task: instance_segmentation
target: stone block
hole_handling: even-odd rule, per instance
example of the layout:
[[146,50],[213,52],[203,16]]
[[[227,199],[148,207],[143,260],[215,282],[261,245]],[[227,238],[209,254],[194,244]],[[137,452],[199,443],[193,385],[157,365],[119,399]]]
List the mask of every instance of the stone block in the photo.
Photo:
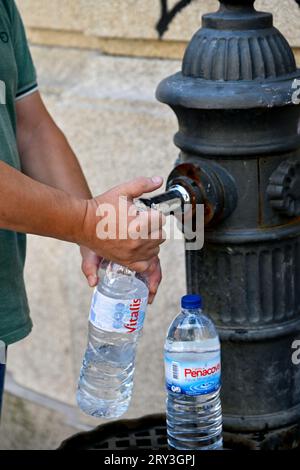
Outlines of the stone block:
[[[38,28],[54,30],[79,31],[88,36],[94,36],[106,38],[157,39],[158,35],[156,26],[161,17],[161,4],[160,0],[115,0],[108,2],[104,0],[66,0],[62,2],[55,0],[48,2],[44,0],[17,0],[27,26],[31,28]],[[188,41],[192,35],[200,26],[200,17],[205,13],[216,10],[218,6],[217,0],[194,0],[174,17],[163,36],[164,40]],[[300,9],[294,0],[258,0],[255,7],[259,10],[271,11],[274,15],[275,24],[282,31],[293,46],[300,46],[300,38],[298,32],[298,28],[300,17]],[[168,11],[170,11],[178,4],[178,0],[168,0]]]
[[0,429],[0,450],[54,450],[58,448],[62,441],[80,431],[78,428],[66,423],[64,414],[52,410],[40,405],[13,395],[7,392],[4,397],[4,407]]

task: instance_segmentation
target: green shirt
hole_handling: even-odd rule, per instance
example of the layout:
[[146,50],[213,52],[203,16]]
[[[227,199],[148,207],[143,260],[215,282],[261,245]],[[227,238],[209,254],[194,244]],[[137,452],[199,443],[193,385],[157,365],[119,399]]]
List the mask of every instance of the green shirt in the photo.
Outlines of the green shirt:
[[[0,159],[20,171],[21,168],[16,139],[16,111],[15,106],[16,100],[20,99],[37,89],[36,76],[27,41],[22,21],[16,6],[13,0],[0,0],[0,129]],[[5,230],[0,230],[0,340],[8,344],[18,341],[28,335],[32,327],[30,317],[23,276],[26,248],[26,235]]]

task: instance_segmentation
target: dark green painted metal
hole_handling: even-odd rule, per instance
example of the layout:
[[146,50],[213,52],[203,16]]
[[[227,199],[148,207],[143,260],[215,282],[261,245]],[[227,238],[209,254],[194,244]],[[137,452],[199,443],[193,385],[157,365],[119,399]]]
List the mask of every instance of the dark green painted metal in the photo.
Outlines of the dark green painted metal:
[[[175,143],[180,150],[179,165],[175,169],[178,178],[184,165],[192,165],[201,176],[196,180],[203,189],[203,175],[208,175],[214,180],[216,166],[231,178],[232,184],[218,172],[220,183],[227,191],[222,202],[214,200],[215,207],[230,205],[225,217],[215,218],[206,228],[204,249],[198,252],[186,251],[188,292],[202,294],[205,300],[205,309],[215,321],[221,335],[223,360],[223,389],[222,396],[225,432],[232,442],[239,442],[244,435],[252,436],[254,447],[272,448],[272,435],[276,435],[278,445],[299,439],[300,408],[300,366],[292,363],[292,342],[300,336],[300,197],[299,185],[300,145],[300,106],[293,103],[294,80],[300,77],[292,51],[286,40],[274,26],[271,14],[256,12],[253,1],[222,1],[218,12],[204,15],[201,29],[195,34],[187,48],[181,72],[163,80],[157,91],[157,98],[171,107],[178,117],[179,129],[175,137]],[[263,445],[255,441],[256,434],[264,433]],[[235,203],[229,204],[231,192],[236,192]]]

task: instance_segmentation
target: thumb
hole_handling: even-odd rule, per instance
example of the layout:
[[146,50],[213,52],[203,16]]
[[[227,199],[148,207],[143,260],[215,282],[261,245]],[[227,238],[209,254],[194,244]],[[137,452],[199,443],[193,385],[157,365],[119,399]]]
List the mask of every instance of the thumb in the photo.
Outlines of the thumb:
[[91,251],[87,249],[83,248],[82,250],[81,248],[82,258],[82,271],[86,277],[89,285],[90,287],[94,287],[97,285],[98,281],[98,270],[100,262],[100,258],[94,253]]
[[125,183],[119,187],[120,192],[122,195],[132,199],[142,196],[145,193],[149,193],[161,187],[163,183],[163,178],[160,176],[155,176],[151,178],[144,177],[140,177],[126,183]]

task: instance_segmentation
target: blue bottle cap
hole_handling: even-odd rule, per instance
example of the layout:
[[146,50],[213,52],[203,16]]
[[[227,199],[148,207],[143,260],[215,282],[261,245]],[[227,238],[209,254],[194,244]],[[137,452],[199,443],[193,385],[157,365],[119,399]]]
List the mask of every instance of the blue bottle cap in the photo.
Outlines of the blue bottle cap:
[[186,295],[182,297],[181,302],[181,304],[182,308],[187,309],[191,309],[202,308],[202,303],[203,305],[202,298],[200,295],[195,295],[189,294],[191,295]]

